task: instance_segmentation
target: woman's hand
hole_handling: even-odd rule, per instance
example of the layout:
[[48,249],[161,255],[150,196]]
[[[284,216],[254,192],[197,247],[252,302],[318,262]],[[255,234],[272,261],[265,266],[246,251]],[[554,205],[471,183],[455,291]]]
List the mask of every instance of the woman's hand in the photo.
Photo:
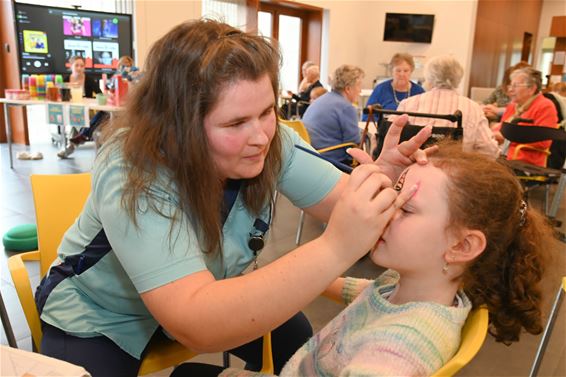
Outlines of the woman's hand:
[[[419,131],[419,133],[410,139],[399,144],[401,133],[408,120],[408,116],[405,114],[398,117],[390,117],[392,123],[385,137],[382,151],[375,163],[386,176],[395,182],[404,169],[415,162],[422,165],[428,162],[427,156],[435,152],[439,148],[435,145],[424,150],[419,149],[422,145],[430,136],[432,132],[432,127],[428,126]],[[373,162],[370,156],[362,150],[353,148],[347,151],[352,157],[362,164],[368,164]]]
[[398,193],[392,189],[392,182],[388,177],[381,173],[379,168],[373,164],[367,164],[354,169],[345,187],[332,212],[325,231],[321,238],[326,240],[329,249],[342,253],[346,252],[358,254],[361,258],[378,240],[394,212],[394,204]]
[[496,119],[498,117],[498,113],[499,109],[493,104],[488,104],[483,107],[483,111],[486,117],[488,118],[492,118]]

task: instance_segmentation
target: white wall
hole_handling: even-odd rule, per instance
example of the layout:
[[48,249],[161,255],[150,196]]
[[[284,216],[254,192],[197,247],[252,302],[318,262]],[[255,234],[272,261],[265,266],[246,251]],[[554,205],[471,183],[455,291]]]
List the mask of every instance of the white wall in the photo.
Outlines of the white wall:
[[134,30],[135,39],[134,43],[136,55],[136,62],[138,66],[143,67],[144,61],[152,44],[156,41],[173,27],[187,20],[201,18],[201,0],[168,1],[162,0],[136,0],[134,3]]
[[[370,89],[373,79],[378,75],[383,75],[387,73],[382,63],[387,63],[393,54],[400,52],[408,52],[415,56],[424,56],[423,60],[436,55],[453,54],[463,66],[465,73],[469,71],[476,19],[477,0],[403,0],[353,1],[349,0],[335,1],[308,0],[301,2],[328,9],[329,34],[328,72],[332,72],[339,66],[346,63],[358,65],[367,73],[362,87]],[[396,42],[383,42],[385,12],[435,14],[435,21],[432,44]],[[470,76],[466,74],[459,88],[460,93],[466,93]]]

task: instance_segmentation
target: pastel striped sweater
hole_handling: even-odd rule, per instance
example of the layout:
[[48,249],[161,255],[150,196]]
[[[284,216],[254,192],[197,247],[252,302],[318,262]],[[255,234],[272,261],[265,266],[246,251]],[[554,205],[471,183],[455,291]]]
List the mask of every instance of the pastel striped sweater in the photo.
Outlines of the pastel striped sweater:
[[[386,299],[393,290],[399,277],[397,273],[391,270],[385,272],[371,284],[360,292],[361,287],[365,286],[362,279],[347,278],[343,291],[345,302],[351,304],[299,349],[287,363],[281,372],[280,377],[317,376],[425,376],[430,375],[446,363],[458,349],[461,329],[471,308],[471,303],[462,291],[458,293],[457,305],[452,307],[430,302],[413,302],[401,305],[393,305]],[[232,369],[228,369],[219,376],[251,376],[260,374]]]

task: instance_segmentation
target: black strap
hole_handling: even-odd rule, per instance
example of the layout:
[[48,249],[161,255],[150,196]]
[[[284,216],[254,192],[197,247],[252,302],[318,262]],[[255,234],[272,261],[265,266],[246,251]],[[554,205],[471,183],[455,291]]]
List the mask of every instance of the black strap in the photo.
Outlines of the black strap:
[[226,184],[226,189],[225,187],[224,192],[223,205],[221,211],[221,218],[222,224],[224,224],[236,200],[239,190],[241,186],[241,180],[228,180]]

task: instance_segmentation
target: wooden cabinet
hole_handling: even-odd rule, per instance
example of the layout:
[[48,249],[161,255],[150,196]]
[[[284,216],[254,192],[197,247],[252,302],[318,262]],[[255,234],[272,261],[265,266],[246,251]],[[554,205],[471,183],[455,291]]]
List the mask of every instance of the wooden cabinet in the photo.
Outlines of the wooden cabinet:
[[562,77],[561,81],[565,81],[564,78],[566,75],[564,72],[564,67],[566,63],[566,16],[556,16],[552,18],[550,36],[556,37],[556,40],[554,50],[554,56],[551,67],[550,75],[558,75]]

